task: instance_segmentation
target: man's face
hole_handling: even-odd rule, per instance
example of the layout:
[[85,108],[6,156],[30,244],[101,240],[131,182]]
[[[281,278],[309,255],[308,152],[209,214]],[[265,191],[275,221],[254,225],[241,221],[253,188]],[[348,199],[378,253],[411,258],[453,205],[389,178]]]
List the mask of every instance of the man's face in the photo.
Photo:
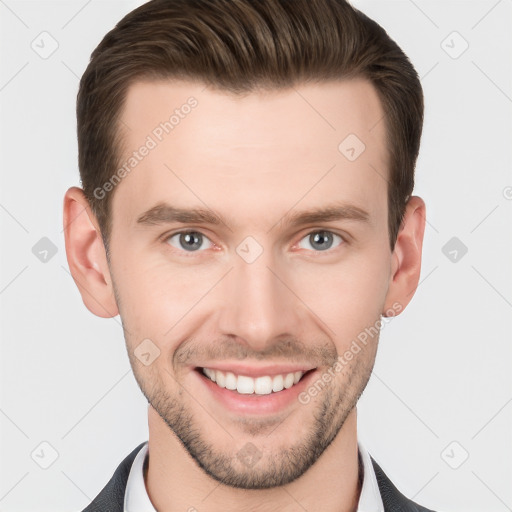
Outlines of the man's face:
[[[113,221],[110,268],[131,362],[138,383],[153,408],[178,437],[195,460],[210,476],[235,487],[264,488],[288,483],[301,475],[316,461],[355,411],[354,407],[369,378],[375,358],[378,335],[372,336],[359,352],[319,386],[319,381],[365,329],[379,324],[392,274],[387,224],[387,154],[382,108],[374,87],[364,80],[303,86],[279,92],[253,93],[239,98],[198,84],[164,81],[135,83],[129,90],[122,116],[124,144],[123,163],[144,145],[149,148],[116,187],[112,203]],[[310,370],[295,386],[268,394],[249,394],[238,379],[242,392],[220,387],[199,370],[203,368],[230,370],[236,375],[275,376],[296,368]],[[223,219],[220,223],[200,219],[162,220],[164,208],[144,216],[152,207],[165,204],[175,208],[208,210]],[[289,220],[304,211],[343,206],[355,215],[296,223]],[[171,128],[160,126],[178,109]],[[365,144],[364,152],[353,135],[338,147],[352,133]],[[316,382],[318,393],[306,393]],[[264,391],[268,379],[258,383]]]

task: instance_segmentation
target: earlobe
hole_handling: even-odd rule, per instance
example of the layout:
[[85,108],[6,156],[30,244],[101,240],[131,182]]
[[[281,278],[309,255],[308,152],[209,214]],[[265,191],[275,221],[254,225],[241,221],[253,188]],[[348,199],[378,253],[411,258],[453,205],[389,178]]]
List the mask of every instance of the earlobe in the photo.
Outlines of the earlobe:
[[[385,302],[383,316],[391,316],[388,312],[392,310],[399,313],[403,311],[412,298],[418,285],[421,269],[421,262],[426,213],[426,207],[424,202],[419,196],[412,196],[407,203],[405,213],[392,256],[392,266],[388,291]],[[396,308],[398,303],[401,308]]]
[[104,245],[98,224],[82,189],[77,187],[72,187],[65,193],[63,208],[63,219],[66,255],[70,271],[82,297],[85,306],[94,314],[100,317],[109,318],[117,315],[118,311]]

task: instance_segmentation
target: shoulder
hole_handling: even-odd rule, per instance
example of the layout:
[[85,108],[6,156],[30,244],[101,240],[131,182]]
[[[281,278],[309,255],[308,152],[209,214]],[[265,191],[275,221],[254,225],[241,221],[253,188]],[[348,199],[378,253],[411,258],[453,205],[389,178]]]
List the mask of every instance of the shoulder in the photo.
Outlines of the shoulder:
[[106,485],[96,497],[82,512],[122,512],[125,492],[129,473],[134,460],[137,454],[146,442],[144,442],[139,445],[119,464],[112,477]]
[[435,512],[430,509],[428,509],[417,504],[403,495],[391,481],[373,458],[371,459],[375,472],[384,507],[385,512]]

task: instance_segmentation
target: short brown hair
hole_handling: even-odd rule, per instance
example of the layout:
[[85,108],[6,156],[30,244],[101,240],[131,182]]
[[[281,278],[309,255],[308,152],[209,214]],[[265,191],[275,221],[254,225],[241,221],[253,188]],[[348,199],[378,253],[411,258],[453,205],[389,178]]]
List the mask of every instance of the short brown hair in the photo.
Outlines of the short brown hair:
[[408,58],[382,27],[344,0],[152,0],[129,13],[104,38],[92,54],[90,62],[81,79],[77,99],[77,122],[80,177],[84,192],[98,221],[107,251],[112,225],[110,207],[113,192],[99,200],[93,191],[111,179],[119,164],[122,142],[120,116],[129,86],[137,80],[145,78],[173,78],[193,80],[235,94],[244,94],[263,88],[280,89],[311,81],[318,82],[336,79],[362,77],[368,79],[376,89],[384,110],[389,157],[388,204],[388,222],[390,246],[393,250],[408,200],[414,187],[414,171],[419,149],[423,123],[423,92],[417,73]]

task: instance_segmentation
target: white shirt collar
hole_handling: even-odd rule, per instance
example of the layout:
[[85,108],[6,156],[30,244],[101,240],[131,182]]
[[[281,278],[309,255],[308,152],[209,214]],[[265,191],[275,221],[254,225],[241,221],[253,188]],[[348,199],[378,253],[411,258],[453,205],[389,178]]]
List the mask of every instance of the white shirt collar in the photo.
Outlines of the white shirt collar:
[[[124,503],[124,512],[157,512],[149,498],[145,485],[143,473],[143,468],[148,450],[148,443],[146,442],[136,456],[132,465],[129,475],[126,488]],[[363,483],[359,500],[357,512],[384,512],[384,508],[379,489],[374,469],[369,454],[358,440],[358,448],[362,459],[364,471]]]
[[358,448],[363,464],[364,474],[362,487],[358,504],[357,512],[384,512],[384,508],[375,472],[375,471],[369,454],[358,439]]
[[144,463],[148,452],[148,442],[146,442],[137,454],[132,465],[127,482],[124,501],[124,512],[157,512],[150,500],[145,486],[143,470]]

